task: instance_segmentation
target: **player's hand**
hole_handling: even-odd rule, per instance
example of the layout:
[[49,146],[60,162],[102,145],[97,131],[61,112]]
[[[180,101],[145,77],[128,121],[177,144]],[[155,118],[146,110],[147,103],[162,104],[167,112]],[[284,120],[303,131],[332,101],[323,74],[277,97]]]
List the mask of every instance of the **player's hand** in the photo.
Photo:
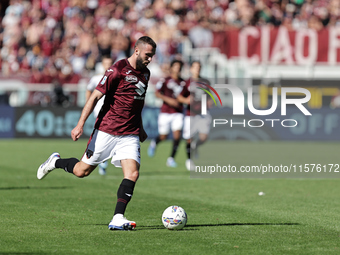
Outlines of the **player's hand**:
[[73,140],[73,141],[77,141],[81,136],[83,133],[83,128],[76,126],[71,132],[71,136]]
[[191,99],[191,95],[189,95],[185,100],[185,102],[184,103],[188,105],[190,105]]
[[181,105],[180,104],[177,100],[177,99],[172,98],[168,98],[167,103],[171,106],[177,108]]

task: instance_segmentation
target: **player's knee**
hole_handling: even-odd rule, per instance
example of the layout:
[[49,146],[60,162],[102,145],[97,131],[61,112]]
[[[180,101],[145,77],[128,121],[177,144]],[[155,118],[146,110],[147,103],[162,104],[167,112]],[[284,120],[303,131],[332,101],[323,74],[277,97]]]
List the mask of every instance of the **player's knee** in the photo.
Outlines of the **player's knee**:
[[202,137],[204,138],[200,138],[200,142],[203,144],[205,141],[206,143],[207,137]]
[[135,180],[136,182],[139,177],[139,171],[134,171],[133,173],[133,177]]
[[160,135],[159,138],[161,141],[165,140],[167,137],[167,135]]
[[138,180],[139,176],[139,171],[134,171],[130,173],[124,178],[126,178],[135,182]]
[[90,173],[90,171],[77,170],[73,172],[75,176],[79,177],[77,178],[82,178],[87,177]]

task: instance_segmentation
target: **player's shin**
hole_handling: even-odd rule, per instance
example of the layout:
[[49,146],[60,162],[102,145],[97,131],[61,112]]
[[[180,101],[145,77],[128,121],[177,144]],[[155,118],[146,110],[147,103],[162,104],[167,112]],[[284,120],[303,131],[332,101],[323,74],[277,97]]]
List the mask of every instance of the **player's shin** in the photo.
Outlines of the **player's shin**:
[[172,158],[174,158],[177,152],[178,147],[180,142],[180,139],[177,139],[173,141],[173,147],[171,155]]
[[75,158],[70,158],[66,159],[58,159],[55,164],[56,168],[61,168],[65,170],[66,172],[71,173],[73,174],[73,170],[75,165],[79,162],[79,160]]
[[126,208],[127,204],[128,204],[132,197],[135,185],[135,182],[132,181],[128,179],[123,179],[117,192],[117,202],[114,215],[119,214],[120,214],[124,215]]
[[186,150],[187,158],[190,159],[190,154],[191,146],[190,142],[187,142],[186,146]]

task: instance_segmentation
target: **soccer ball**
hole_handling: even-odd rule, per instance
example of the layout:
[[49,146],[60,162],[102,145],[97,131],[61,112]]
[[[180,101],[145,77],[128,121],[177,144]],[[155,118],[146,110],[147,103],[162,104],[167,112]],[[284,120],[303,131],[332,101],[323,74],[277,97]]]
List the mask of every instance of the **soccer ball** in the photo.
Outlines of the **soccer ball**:
[[166,208],[162,215],[162,222],[165,227],[170,230],[178,230],[183,229],[187,222],[187,215],[184,209],[178,206],[169,206],[171,207]]

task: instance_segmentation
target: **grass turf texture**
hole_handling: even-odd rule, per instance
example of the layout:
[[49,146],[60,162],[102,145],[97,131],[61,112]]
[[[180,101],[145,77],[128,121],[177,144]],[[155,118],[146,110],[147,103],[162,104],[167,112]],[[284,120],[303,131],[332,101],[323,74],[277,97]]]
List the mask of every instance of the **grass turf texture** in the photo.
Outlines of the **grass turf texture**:
[[[0,202],[0,254],[166,254],[340,254],[340,204],[339,200],[340,188],[339,179],[190,179],[189,173],[184,166],[185,157],[183,140],[177,156],[179,167],[175,169],[166,167],[165,162],[172,145],[168,142],[161,143],[156,153],[156,157],[151,159],[147,157],[148,142],[142,145],[142,159],[141,176],[136,186],[134,195],[127,209],[126,217],[137,222],[136,231],[109,231],[107,227],[114,210],[117,189],[122,177],[121,170],[110,165],[106,177],[99,175],[97,169],[87,178],[79,179],[58,169],[42,180],[36,179],[36,170],[54,150],[60,152],[62,157],[80,157],[86,146],[86,140],[80,140],[76,143],[69,140],[0,140],[1,155]],[[233,142],[228,144],[233,148],[225,154],[233,161],[243,161],[250,165],[266,158],[259,159],[258,154],[251,153],[255,150],[271,154],[271,159],[277,155],[282,164],[291,163],[289,158],[282,157],[282,153],[294,151],[305,159],[315,159],[312,148],[317,148],[335,162],[338,149],[337,143],[287,143],[277,142],[263,143]],[[182,206],[188,214],[188,225],[181,231],[170,231],[164,228],[161,222],[161,216],[164,209],[175,204]],[[265,192],[266,196],[257,196],[260,191]],[[272,152],[274,147],[281,155]],[[325,155],[317,155],[322,159]]]

